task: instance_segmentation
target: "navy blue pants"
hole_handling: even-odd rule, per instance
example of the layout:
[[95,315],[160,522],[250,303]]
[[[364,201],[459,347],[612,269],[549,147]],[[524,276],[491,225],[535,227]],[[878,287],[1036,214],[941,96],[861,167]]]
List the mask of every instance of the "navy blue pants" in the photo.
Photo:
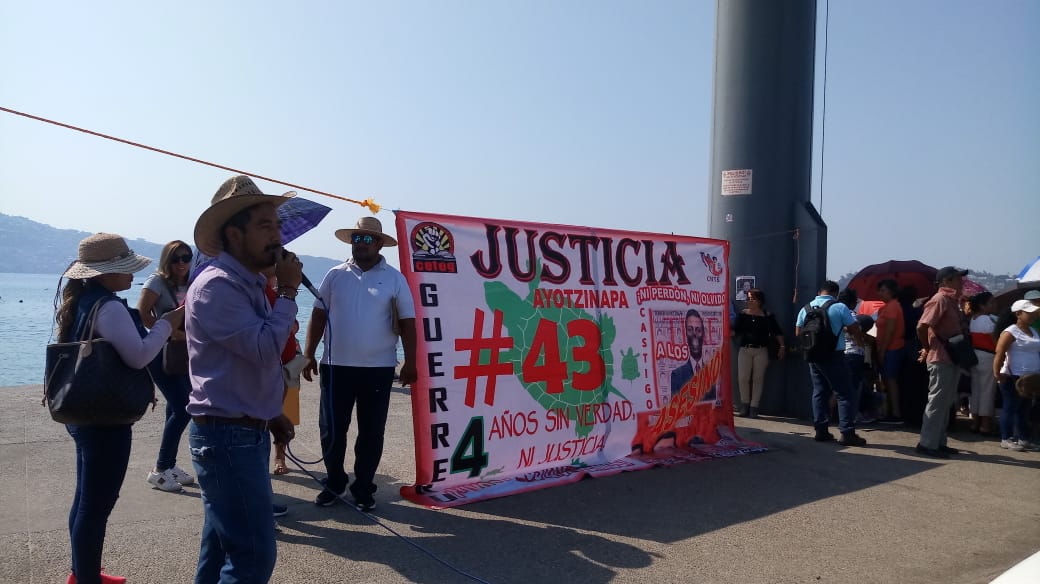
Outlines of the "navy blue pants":
[[1018,439],[1030,441],[1032,437],[1028,417],[1029,401],[1022,398],[1014,388],[1019,376],[1008,376],[1005,381],[998,383],[1002,399],[1001,414],[999,418],[999,426],[1002,440]]
[[855,431],[855,418],[859,402],[859,391],[853,387],[849,377],[849,371],[843,351],[833,351],[829,356],[818,362],[809,363],[810,375],[813,387],[812,406],[815,429],[819,432],[827,431],[830,421],[830,397],[836,395],[838,404],[839,430],[844,434]]
[[162,352],[159,357],[148,366],[156,385],[165,398],[166,404],[166,418],[155,467],[159,472],[172,468],[176,465],[176,457],[182,436],[191,419],[186,410],[191,390],[189,375],[170,375],[164,372],[162,366]]
[[72,568],[78,584],[100,584],[101,559],[108,519],[117,499],[126,474],[130,455],[132,434],[131,425],[101,426],[84,426],[66,425],[67,430],[74,440],[76,447],[76,462],[77,474],[75,495],[69,516],[69,529],[71,542]]
[[370,495],[375,492],[374,477],[383,452],[385,428],[394,373],[394,367],[366,367],[332,366],[322,364],[320,368],[321,396],[319,418],[320,436],[328,478],[327,488],[338,494],[350,483],[344,468],[347,434],[355,404],[357,412],[358,434],[354,450],[354,484],[349,487],[355,497]]

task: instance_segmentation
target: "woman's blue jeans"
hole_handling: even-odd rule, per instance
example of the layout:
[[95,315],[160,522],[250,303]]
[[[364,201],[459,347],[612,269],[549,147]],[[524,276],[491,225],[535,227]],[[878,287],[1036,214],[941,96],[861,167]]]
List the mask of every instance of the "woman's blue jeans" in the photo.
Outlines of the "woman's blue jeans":
[[189,377],[185,375],[171,375],[164,373],[162,365],[162,353],[159,357],[149,364],[149,370],[156,385],[165,398],[166,404],[166,418],[155,467],[159,472],[172,468],[176,465],[176,457],[181,438],[191,418],[186,409],[191,389]]
[[189,445],[193,464],[202,493],[204,514],[199,561],[195,580],[197,584],[253,582],[268,582],[273,571],[276,558],[275,526],[272,514],[272,491],[268,468],[270,448],[270,432],[221,422],[200,424],[193,421],[189,426]]
[[1014,438],[1024,440],[1031,440],[1031,435],[1028,420],[1028,402],[1019,395],[1015,387],[1018,376],[1010,376],[998,384],[1001,393],[1002,401],[1001,413],[999,419],[999,426],[1002,440],[1008,440]]
[[72,559],[72,569],[78,584],[89,584],[100,583],[101,559],[108,519],[117,499],[127,471],[131,448],[132,429],[130,425],[102,426],[85,426],[67,425],[66,429],[74,440],[76,447],[76,489],[69,517],[69,525]]

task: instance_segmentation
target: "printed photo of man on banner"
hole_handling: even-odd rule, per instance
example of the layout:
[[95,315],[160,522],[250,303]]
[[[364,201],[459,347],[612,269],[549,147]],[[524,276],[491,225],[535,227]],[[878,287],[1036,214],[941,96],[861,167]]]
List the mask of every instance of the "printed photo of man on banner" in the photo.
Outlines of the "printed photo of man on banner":
[[402,488],[402,496],[429,507],[446,507],[620,472],[764,450],[761,446],[741,440],[734,432],[729,371],[727,242],[700,238],[397,211],[397,224],[402,269],[416,305],[419,333],[419,379],[412,392],[417,483]]

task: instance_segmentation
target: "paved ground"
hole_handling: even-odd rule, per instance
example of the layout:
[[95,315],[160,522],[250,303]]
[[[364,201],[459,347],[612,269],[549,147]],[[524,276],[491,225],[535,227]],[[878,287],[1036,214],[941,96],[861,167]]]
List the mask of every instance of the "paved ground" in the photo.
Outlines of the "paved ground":
[[[401,500],[396,489],[414,476],[410,408],[405,390],[398,390],[393,399],[376,513],[383,523],[448,562],[488,582],[547,582],[874,583],[984,583],[1040,548],[1040,453],[1013,453],[968,434],[957,434],[951,444],[968,452],[948,462],[915,456],[916,435],[904,431],[866,430],[869,447],[847,449],[811,441],[805,424],[783,418],[740,421],[740,432],[773,448],[768,453],[615,476],[441,511],[427,510]],[[72,441],[39,404],[40,385],[0,390],[0,583],[63,583],[69,561],[67,517],[75,476]],[[469,581],[346,506],[319,509],[311,503],[317,489],[309,476],[296,472],[273,480],[277,499],[290,506],[290,515],[280,520],[279,557],[273,582],[461,583]],[[143,482],[156,454],[161,426],[160,407],[136,425],[130,470],[108,528],[104,560],[107,570],[137,583],[191,582],[202,521],[197,487],[174,495],[153,490]],[[316,386],[303,387],[304,424],[298,429],[295,451],[306,457],[317,457]]]

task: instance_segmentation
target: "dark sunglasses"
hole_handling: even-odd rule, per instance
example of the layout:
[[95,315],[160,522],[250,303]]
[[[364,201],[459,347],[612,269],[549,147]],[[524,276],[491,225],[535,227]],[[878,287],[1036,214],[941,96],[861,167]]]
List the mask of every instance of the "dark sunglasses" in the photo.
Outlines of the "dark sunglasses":
[[191,263],[193,255],[191,254],[183,254],[171,256],[169,262],[170,264],[183,263]]
[[363,243],[367,245],[373,244],[377,239],[376,237],[370,234],[366,234],[354,233],[351,237],[351,243],[354,244]]

